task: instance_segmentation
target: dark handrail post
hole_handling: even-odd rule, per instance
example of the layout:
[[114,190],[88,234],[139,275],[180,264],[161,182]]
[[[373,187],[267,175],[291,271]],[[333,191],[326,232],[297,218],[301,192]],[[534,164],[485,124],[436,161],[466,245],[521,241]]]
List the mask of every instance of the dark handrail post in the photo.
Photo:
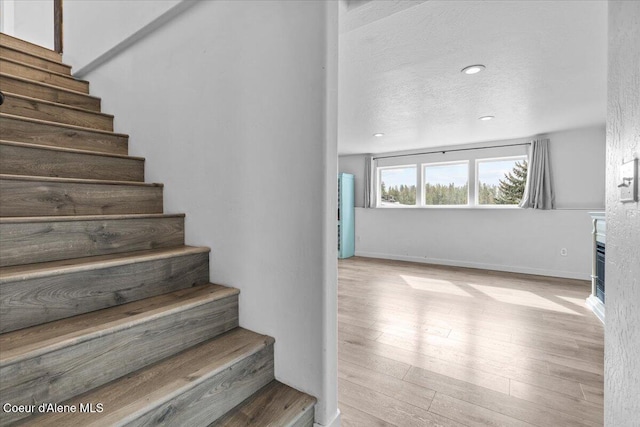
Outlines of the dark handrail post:
[[59,53],[63,53],[63,15],[62,0],[54,0],[54,50]]

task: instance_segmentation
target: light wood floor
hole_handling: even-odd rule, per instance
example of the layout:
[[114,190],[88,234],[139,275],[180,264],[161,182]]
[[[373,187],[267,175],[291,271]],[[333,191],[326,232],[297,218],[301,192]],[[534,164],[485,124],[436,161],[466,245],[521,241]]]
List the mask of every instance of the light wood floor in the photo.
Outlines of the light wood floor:
[[356,257],[339,261],[339,402],[343,426],[515,426],[534,425],[547,427],[584,426],[602,426],[603,420],[603,326],[583,304],[591,288],[587,281],[581,281],[370,259]]

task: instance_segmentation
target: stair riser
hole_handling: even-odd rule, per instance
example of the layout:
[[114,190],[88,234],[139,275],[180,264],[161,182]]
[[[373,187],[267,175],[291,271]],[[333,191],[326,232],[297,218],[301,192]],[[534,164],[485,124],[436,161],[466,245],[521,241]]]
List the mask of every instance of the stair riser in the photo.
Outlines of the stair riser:
[[[2,294],[0,294],[0,333],[7,332],[131,302],[209,282],[208,253],[197,253],[189,255],[72,273],[26,280],[18,280],[2,283]],[[43,304],[47,309],[43,310]]]
[[312,407],[306,411],[302,417],[301,417],[289,426],[282,426],[285,427],[313,427],[314,423],[314,408]]
[[12,145],[4,145],[0,143],[0,171],[5,174],[20,175],[89,179],[112,180],[138,182],[144,182],[144,160],[113,157],[51,150],[43,148],[27,147]]
[[[72,343],[49,353],[1,367],[0,375],[3,379],[0,391],[5,402],[60,402],[113,380],[221,334],[237,326],[237,294],[229,297],[161,316],[144,323],[135,325],[131,328],[100,336],[89,341]],[[25,414],[9,414],[1,413],[0,424],[23,418]]]
[[0,107],[0,112],[17,116],[26,117],[60,123],[108,131],[113,131],[113,117],[92,112],[86,111],[81,111],[47,103],[37,100],[14,97],[10,93],[6,93],[4,102]]
[[32,65],[37,67],[64,74],[71,75],[71,67],[64,64],[46,59],[2,46],[0,46],[0,57],[2,57]]
[[73,78],[53,73],[49,71],[36,68],[26,65],[5,60],[0,58],[0,68],[3,73],[15,76],[19,76],[23,78],[37,81],[51,85],[87,94],[89,93],[89,84],[86,82],[73,79]]
[[44,57],[54,61],[60,62],[62,58],[62,55],[52,50],[39,46],[33,44],[4,34],[0,34],[0,45],[9,47],[25,52],[35,55]]
[[114,134],[100,133],[69,128],[53,125],[26,121],[15,118],[2,117],[1,122],[3,139],[18,142],[23,142],[42,145],[85,150],[90,151],[127,155],[128,151],[128,137]]
[[173,426],[205,426],[216,420],[274,379],[273,345],[269,345],[260,351],[242,360],[230,367],[170,400],[162,405],[132,420],[127,420],[127,426],[132,427],[137,426],[142,427],[162,425]]
[[25,81],[6,75],[0,75],[0,86],[3,91],[16,94],[72,106],[98,112],[101,110],[101,103],[100,99],[79,93],[59,89],[55,87],[45,85],[35,82]]
[[124,214],[147,214],[162,213],[163,207],[162,186],[92,184],[4,179],[0,179],[0,217],[64,216],[69,215],[101,215]]
[[23,223],[0,223],[0,267],[26,264],[84,257],[179,246],[184,245],[184,217],[163,217],[157,218],[123,219],[117,220],[29,222]]

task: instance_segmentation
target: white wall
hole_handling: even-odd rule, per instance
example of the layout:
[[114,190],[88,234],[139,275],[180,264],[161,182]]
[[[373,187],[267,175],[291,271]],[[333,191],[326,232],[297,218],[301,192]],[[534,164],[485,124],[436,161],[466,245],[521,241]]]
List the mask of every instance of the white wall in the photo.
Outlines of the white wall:
[[0,0],[0,20],[1,26],[0,31],[21,39],[52,49],[54,48],[54,25],[53,0]]
[[[183,7],[195,2],[187,0],[140,1],[121,0],[64,0],[64,60],[73,66],[76,74],[83,75],[83,71],[88,72],[85,68],[104,55],[108,55],[112,49],[127,48],[121,45],[130,38],[137,39],[146,35],[145,29],[153,29],[157,27],[152,24],[166,13],[171,18],[172,13],[181,12]],[[176,8],[180,3],[185,3],[182,7]],[[76,37],[82,33],[83,37]]]
[[[280,380],[317,397],[316,422],[329,425],[337,414],[336,365],[336,277],[335,195],[337,163],[336,133],[337,45],[337,3],[317,1],[206,1],[195,4],[86,74],[93,94],[103,97],[104,110],[116,114],[116,131],[130,133],[130,154],[146,156],[146,181],[165,182],[165,211],[186,213],[186,239],[188,244],[211,246],[211,281],[240,288],[240,322],[243,327],[275,337],[276,376]],[[100,2],[87,9],[81,2],[65,3],[65,19],[103,18],[130,20],[126,12],[118,16],[110,2]],[[96,41],[91,28],[70,25],[66,31],[67,58],[78,57]],[[122,22],[122,28],[135,27],[134,23]]]
[[637,426],[640,418],[640,333],[640,205],[636,203],[621,204],[617,186],[620,182],[620,164],[635,157],[640,157],[640,44],[640,2],[610,1],[609,6],[609,57],[608,80],[606,219],[607,232],[606,255],[606,300],[605,359],[605,426]]
[[[591,268],[591,224],[589,210],[604,210],[605,160],[605,126],[599,126],[547,134],[551,141],[551,161],[558,211],[537,211],[517,209],[458,208],[356,209],[356,255],[509,271],[585,279],[589,279]],[[420,156],[419,161],[453,160],[466,157],[471,159],[525,153],[525,147],[504,148]],[[356,174],[356,183],[363,181],[364,156],[340,156],[339,171]],[[497,141],[474,146],[511,144],[525,142],[530,138],[524,138],[519,140]],[[379,160],[381,166],[404,160]],[[356,206],[362,206],[363,195],[356,194]],[[559,255],[562,248],[567,248],[567,257]],[[365,190],[356,184],[356,191],[361,193]]]

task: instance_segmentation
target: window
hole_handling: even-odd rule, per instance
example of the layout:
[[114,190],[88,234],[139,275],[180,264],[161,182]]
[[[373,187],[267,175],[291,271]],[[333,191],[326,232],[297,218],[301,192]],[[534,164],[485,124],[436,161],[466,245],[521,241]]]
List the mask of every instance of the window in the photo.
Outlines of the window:
[[462,162],[428,164],[424,165],[424,194],[423,198],[425,206],[444,205],[467,205],[469,201],[468,180],[468,161]]
[[518,156],[516,157],[505,157],[501,158],[477,160],[476,163],[476,205],[517,205],[521,201],[524,191],[527,173],[527,160],[526,156]]
[[378,191],[379,201],[378,206],[388,207],[401,206],[412,206],[416,205],[416,194],[417,170],[416,166],[399,166],[401,167],[379,168],[379,184]]
[[412,154],[392,154],[380,157],[375,167],[377,191],[376,207],[408,208],[452,208],[456,209],[517,208],[523,196],[527,175],[527,148],[525,144],[513,144],[502,146],[480,147],[481,151],[474,151],[478,148],[468,148]]

